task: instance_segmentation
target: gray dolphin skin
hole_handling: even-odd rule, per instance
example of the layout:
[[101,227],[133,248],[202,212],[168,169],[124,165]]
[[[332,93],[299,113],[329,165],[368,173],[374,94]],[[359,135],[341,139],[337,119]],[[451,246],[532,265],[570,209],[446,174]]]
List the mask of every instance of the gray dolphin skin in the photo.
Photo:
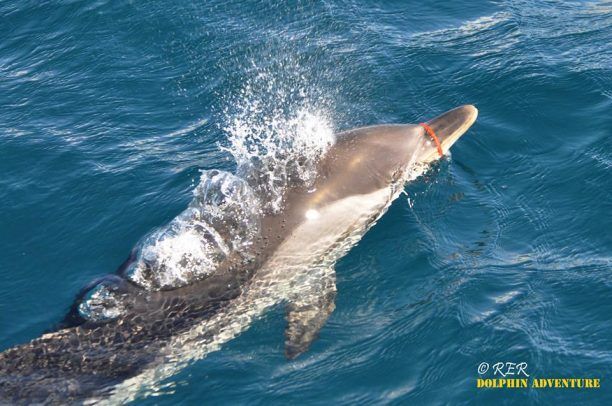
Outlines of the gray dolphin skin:
[[[229,255],[205,278],[175,289],[146,290],[119,274],[111,277],[113,285],[124,297],[121,315],[103,320],[68,319],[59,329],[0,353],[0,403],[20,404],[93,403],[124,403],[155,390],[156,383],[171,376],[190,363],[204,357],[248,328],[251,323],[270,309],[281,304],[286,306],[285,354],[291,360],[307,350],[335,307],[336,287],[334,265],[386,211],[392,201],[403,192],[405,184],[424,173],[430,164],[440,158],[437,146],[421,124],[369,126],[336,134],[336,140],[316,164],[316,178],[308,187],[301,182],[290,183],[284,192],[281,210],[264,215],[252,248],[254,255],[247,261],[240,255]],[[444,155],[477,119],[477,108],[466,105],[448,111],[427,123],[439,140]],[[131,257],[121,269],[135,260]]]

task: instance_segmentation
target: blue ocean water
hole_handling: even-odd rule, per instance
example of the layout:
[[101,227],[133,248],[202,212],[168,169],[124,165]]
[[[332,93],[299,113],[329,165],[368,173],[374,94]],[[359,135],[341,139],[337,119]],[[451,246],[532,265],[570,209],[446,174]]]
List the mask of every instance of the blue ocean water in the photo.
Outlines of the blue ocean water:
[[[81,288],[96,278],[114,271],[142,236],[171,220],[188,205],[202,169],[234,170],[235,163],[224,149],[236,119],[241,127],[265,123],[269,116],[290,118],[299,108],[320,113],[335,131],[369,124],[419,122],[465,102],[475,104],[481,112],[476,124],[454,147],[451,156],[411,186],[363,240],[337,265],[338,306],[310,351],[291,363],[283,358],[284,309],[275,309],[233,341],[160,385],[158,391],[138,404],[282,404],[293,403],[340,404],[575,403],[612,404],[612,276],[612,176],[612,4],[607,1],[583,2],[551,1],[386,1],[207,2],[8,1],[0,2],[0,349],[33,339],[61,320]],[[479,363],[527,362],[531,377],[601,378],[601,389],[476,389]]]

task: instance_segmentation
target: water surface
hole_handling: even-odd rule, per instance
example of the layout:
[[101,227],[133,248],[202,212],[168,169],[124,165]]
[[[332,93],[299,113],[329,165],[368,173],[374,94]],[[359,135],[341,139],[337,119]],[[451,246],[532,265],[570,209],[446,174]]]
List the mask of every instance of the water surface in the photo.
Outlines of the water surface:
[[[93,279],[114,271],[142,236],[167,223],[187,207],[203,169],[235,170],[231,138],[243,132],[293,138],[297,127],[310,136],[369,124],[419,122],[465,102],[475,104],[481,112],[476,125],[455,146],[450,157],[413,185],[349,255],[337,265],[338,305],[311,351],[291,363],[283,357],[284,310],[279,307],[220,350],[163,383],[146,404],[205,403],[215,404],[360,403],[406,404],[519,402],[548,403],[612,402],[609,380],[612,370],[612,304],[611,253],[612,6],[610,2],[516,1],[355,2],[211,2],[3,1],[0,6],[0,342],[3,349],[34,338],[61,320],[79,290]],[[476,390],[477,365],[498,361],[528,362],[530,375],[542,377],[601,377],[600,390]]]

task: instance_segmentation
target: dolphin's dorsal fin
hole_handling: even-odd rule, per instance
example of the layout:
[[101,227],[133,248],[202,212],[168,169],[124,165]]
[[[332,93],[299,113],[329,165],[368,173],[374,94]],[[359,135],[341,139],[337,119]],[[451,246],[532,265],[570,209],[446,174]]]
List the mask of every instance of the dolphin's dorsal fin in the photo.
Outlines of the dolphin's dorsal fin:
[[314,283],[310,283],[305,289],[300,289],[298,294],[287,304],[287,327],[285,331],[285,354],[288,359],[293,359],[304,352],[307,351],[311,344],[318,336],[319,332],[335,308],[336,287],[335,280],[335,271],[330,268],[321,272],[318,270],[314,274],[323,274]]

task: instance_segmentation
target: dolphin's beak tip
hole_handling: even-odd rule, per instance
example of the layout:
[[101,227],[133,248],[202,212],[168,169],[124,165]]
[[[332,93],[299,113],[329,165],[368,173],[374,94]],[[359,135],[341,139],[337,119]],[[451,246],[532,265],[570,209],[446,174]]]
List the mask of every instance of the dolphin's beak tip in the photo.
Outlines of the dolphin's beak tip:
[[470,104],[466,104],[459,107],[454,110],[459,110],[465,124],[468,128],[472,126],[476,120],[478,116],[479,111],[474,105]]
[[465,110],[469,117],[472,124],[476,119],[477,117],[479,112],[477,108],[473,105],[472,104],[468,104],[461,107]]
[[467,105],[462,105],[444,113],[430,121],[428,123],[441,142],[443,151],[448,151],[453,144],[474,124],[478,115],[478,110],[474,105],[466,104]]

